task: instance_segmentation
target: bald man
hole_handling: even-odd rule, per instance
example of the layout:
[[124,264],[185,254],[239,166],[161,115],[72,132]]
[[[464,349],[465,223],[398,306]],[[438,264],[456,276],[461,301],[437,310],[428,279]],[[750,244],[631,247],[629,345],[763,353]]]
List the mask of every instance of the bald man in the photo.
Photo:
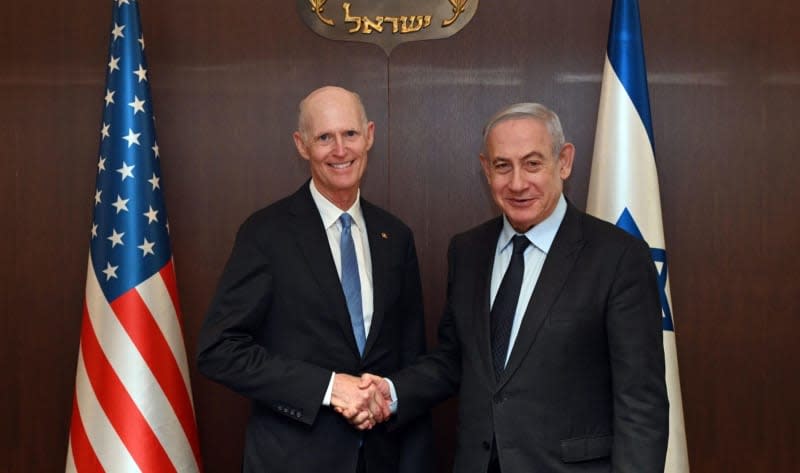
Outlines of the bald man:
[[[389,416],[388,408],[374,388],[359,389],[359,373],[368,372],[388,375],[408,365],[425,350],[423,311],[419,271],[413,235],[403,222],[360,197],[360,184],[374,139],[374,123],[369,121],[357,93],[329,85],[311,92],[301,103],[297,131],[292,135],[299,155],[309,163],[311,178],[297,192],[253,214],[242,224],[199,337],[198,362],[201,373],[252,400],[252,413],[247,426],[243,466],[243,472],[332,473],[415,473],[431,471],[430,421],[426,418],[390,433],[381,422]],[[344,419],[337,411],[360,412],[356,418]]]

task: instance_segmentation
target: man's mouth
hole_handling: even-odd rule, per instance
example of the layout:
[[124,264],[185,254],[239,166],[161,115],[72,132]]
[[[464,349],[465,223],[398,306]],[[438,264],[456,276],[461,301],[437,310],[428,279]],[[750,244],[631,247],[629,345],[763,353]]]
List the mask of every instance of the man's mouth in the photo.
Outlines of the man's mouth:
[[505,200],[511,205],[514,206],[525,206],[531,203],[534,199],[532,198],[509,198]]
[[345,169],[351,166],[352,166],[355,161],[354,160],[341,163],[329,163],[328,165],[334,168],[335,169]]

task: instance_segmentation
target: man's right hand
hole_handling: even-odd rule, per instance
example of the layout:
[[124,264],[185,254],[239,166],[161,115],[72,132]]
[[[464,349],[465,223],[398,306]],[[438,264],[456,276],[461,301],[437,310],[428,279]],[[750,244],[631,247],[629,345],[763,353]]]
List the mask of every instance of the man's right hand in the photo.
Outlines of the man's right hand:
[[[360,430],[369,430],[377,424],[386,420],[391,416],[389,405],[391,401],[388,385],[383,378],[371,375],[365,375],[360,378],[338,372],[334,377],[334,382],[331,397],[331,404],[337,412],[344,416],[354,427]],[[364,376],[371,376],[365,380]]]

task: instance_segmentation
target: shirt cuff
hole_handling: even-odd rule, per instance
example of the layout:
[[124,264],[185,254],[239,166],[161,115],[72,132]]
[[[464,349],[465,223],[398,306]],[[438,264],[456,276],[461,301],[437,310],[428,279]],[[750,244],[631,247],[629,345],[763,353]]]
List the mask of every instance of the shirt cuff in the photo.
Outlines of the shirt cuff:
[[337,372],[332,372],[329,383],[322,402],[322,406],[331,406],[332,391],[334,382],[334,378]]
[[391,414],[396,414],[398,405],[398,399],[395,387],[392,381],[388,378],[384,378],[389,386],[392,400],[389,406]]

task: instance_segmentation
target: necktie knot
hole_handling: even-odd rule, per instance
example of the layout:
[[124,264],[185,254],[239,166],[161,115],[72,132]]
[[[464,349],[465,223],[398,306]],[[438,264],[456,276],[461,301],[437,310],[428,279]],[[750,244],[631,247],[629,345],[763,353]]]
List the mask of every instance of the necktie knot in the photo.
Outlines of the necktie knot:
[[342,213],[340,217],[340,221],[342,226],[342,231],[348,230],[350,229],[352,221],[352,217],[347,213]]
[[529,239],[524,235],[515,235],[512,240],[513,244],[513,254],[520,254],[524,252],[527,247],[530,243]]

